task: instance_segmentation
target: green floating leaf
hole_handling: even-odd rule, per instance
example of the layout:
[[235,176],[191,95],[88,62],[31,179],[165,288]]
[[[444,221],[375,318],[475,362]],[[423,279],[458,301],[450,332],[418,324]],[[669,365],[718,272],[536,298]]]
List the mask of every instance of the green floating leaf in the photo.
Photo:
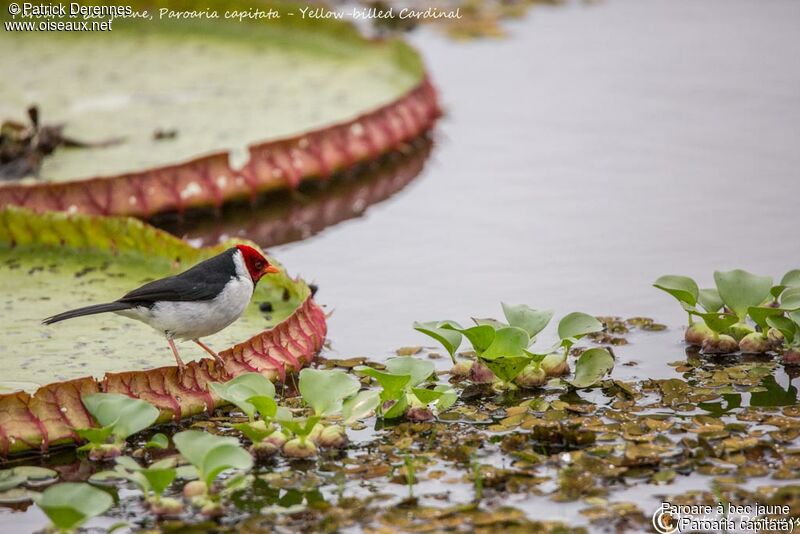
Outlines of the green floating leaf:
[[453,360],[462,340],[462,335],[457,331],[450,328],[445,328],[445,326],[455,327],[458,329],[462,328],[459,324],[453,321],[433,321],[431,322],[415,322],[413,325],[414,329],[427,335],[437,340],[447,351]]
[[249,398],[248,397],[248,402],[252,404],[263,419],[271,419],[277,416],[278,406],[276,402],[273,398],[264,396],[254,396]]
[[73,530],[92,518],[101,515],[113,505],[113,499],[109,494],[102,490],[85,483],[74,483],[69,482],[53,485],[46,489],[42,494],[34,496],[34,500],[58,529],[67,530]]
[[223,383],[209,383],[210,387],[214,394],[235,405],[239,408],[252,420],[255,417],[256,407],[248,400],[253,397],[262,397],[273,398],[275,395],[275,388],[273,383],[261,374],[253,372],[240,375],[230,381]]
[[285,429],[301,438],[308,436],[312,431],[316,425],[320,422],[322,418],[317,416],[306,418],[295,418],[288,420],[278,420],[279,424]]
[[435,367],[431,362],[410,357],[397,357],[386,360],[386,370],[390,373],[397,375],[408,375],[411,377],[408,386],[415,386],[427,380],[435,371]]
[[714,313],[706,313],[698,311],[695,307],[686,304],[682,304],[685,310],[692,315],[702,318],[704,322],[710,329],[719,334],[727,331],[728,329],[739,321],[738,317],[733,314],[712,312]]
[[226,470],[231,469],[249,470],[253,464],[253,460],[250,454],[242,448],[236,438],[216,436],[205,432],[193,430],[187,430],[174,435],[173,440],[180,454],[196,468],[200,478],[210,487],[217,475]]
[[718,312],[723,306],[723,302],[716,288],[704,288],[699,291],[698,298],[698,302],[703,309],[707,312]]
[[726,272],[715,271],[714,277],[719,294],[726,306],[736,314],[740,320],[745,320],[748,308],[758,306],[765,302],[769,298],[772,285],[772,277],[766,276],[758,276],[740,269]]
[[496,331],[494,340],[481,356],[482,359],[488,361],[500,358],[521,357],[525,356],[524,350],[528,347],[530,339],[528,333],[524,330],[520,328],[511,326],[501,328]]
[[530,361],[529,357],[507,356],[491,360],[485,360],[484,363],[497,377],[505,383],[509,383],[520,374]]
[[601,348],[593,348],[583,352],[579,358],[575,366],[575,377],[571,380],[564,380],[576,388],[586,388],[592,386],[598,382],[614,368],[614,359],[610,353],[605,349]]
[[364,418],[373,411],[377,409],[381,402],[380,391],[374,390],[366,390],[360,392],[356,395],[344,401],[342,409],[342,416],[344,424],[349,425],[360,419]]
[[784,337],[786,343],[790,345],[793,343],[798,331],[798,327],[796,323],[787,317],[779,316],[770,316],[766,318],[767,324],[781,332]]
[[274,426],[268,426],[262,419],[257,421],[242,423],[231,425],[237,430],[241,432],[254,443],[259,443],[274,433],[276,429]]
[[668,293],[681,302],[694,306],[698,303],[699,289],[695,281],[689,277],[678,275],[665,275],[658,278],[653,285],[658,288]]
[[443,394],[443,391],[438,391],[434,389],[418,388],[412,388],[411,393],[416,396],[418,400],[424,404],[429,404],[439,400]]
[[27,480],[25,476],[15,473],[13,469],[8,469],[6,470],[0,471],[0,492],[8,490],[24,484]]
[[781,296],[781,307],[787,310],[789,310],[788,315],[795,323],[800,324],[800,287],[793,287],[785,290]]
[[166,468],[160,469],[151,467],[151,468],[141,470],[141,475],[148,481],[150,488],[156,495],[161,496],[166,489],[176,478],[176,470],[173,468]]
[[398,398],[390,408],[383,413],[383,417],[386,419],[392,419],[397,418],[403,416],[408,405],[408,401],[407,396],[404,394]]
[[399,375],[383,372],[367,366],[358,366],[353,369],[356,373],[369,376],[377,380],[382,388],[381,399],[385,401],[398,399],[403,393],[411,380],[411,375]]
[[436,404],[437,409],[441,411],[450,408],[458,399],[458,394],[454,388],[449,385],[441,384],[443,385],[437,385],[434,389],[437,391],[441,391],[442,395],[439,399]]
[[316,415],[325,416],[334,414],[342,410],[342,403],[344,399],[356,394],[360,388],[360,383],[356,378],[339,370],[323,370],[306,368],[299,373],[299,390],[305,402],[312,407]]
[[159,415],[158,409],[144,400],[132,398],[124,395],[108,393],[96,393],[82,397],[83,403],[87,410],[97,421],[101,427],[111,427],[111,434],[122,440],[135,433],[145,429],[154,423]]
[[451,325],[446,325],[442,328],[453,330],[460,333],[469,340],[473,348],[480,356],[492,342],[495,336],[495,328],[487,324],[483,324],[464,329]]
[[787,272],[783,277],[780,283],[781,286],[787,287],[800,287],[800,269],[795,269]]
[[492,327],[495,330],[509,325],[495,319],[491,318],[474,318],[473,316],[472,321],[477,325],[484,325]]
[[579,312],[572,312],[561,319],[558,326],[558,335],[562,340],[570,338],[577,339],[591,333],[602,331],[603,327],[602,323],[593,316]]
[[158,433],[153,435],[149,441],[145,445],[146,448],[152,448],[165,449],[168,447],[169,443],[168,437],[162,433]]
[[766,306],[748,307],[748,314],[755,323],[765,332],[770,327],[766,320],[770,317],[782,316],[785,310]]
[[551,310],[535,310],[524,304],[516,305],[512,305],[505,303],[501,303],[506,318],[510,326],[514,326],[522,329],[526,331],[531,339],[532,339],[545,328],[552,318],[554,312]]

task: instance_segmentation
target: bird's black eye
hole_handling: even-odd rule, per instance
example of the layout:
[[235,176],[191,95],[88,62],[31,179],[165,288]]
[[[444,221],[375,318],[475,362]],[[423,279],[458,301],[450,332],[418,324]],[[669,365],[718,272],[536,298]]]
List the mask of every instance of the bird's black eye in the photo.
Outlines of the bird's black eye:
[[263,267],[263,263],[260,261],[256,261],[254,264],[255,269],[260,271]]

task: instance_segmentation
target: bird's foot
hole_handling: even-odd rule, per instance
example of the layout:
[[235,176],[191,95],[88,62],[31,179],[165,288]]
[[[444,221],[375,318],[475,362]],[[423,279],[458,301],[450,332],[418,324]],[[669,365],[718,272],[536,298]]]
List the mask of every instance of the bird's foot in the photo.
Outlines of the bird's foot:
[[193,341],[214,358],[218,365],[223,369],[225,368],[225,361],[213,350],[198,339],[194,339]]

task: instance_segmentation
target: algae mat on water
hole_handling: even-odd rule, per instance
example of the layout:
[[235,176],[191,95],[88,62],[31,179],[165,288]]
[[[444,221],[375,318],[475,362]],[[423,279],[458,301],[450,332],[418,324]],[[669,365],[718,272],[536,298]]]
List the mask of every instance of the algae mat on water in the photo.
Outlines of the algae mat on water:
[[85,304],[109,301],[145,281],[180,272],[195,263],[220,252],[230,245],[195,249],[184,242],[136,220],[50,213],[40,215],[10,207],[0,212],[0,285],[3,294],[0,314],[3,330],[0,352],[3,370],[0,380],[0,454],[33,448],[47,448],[52,443],[73,440],[72,427],[91,426],[78,400],[81,394],[92,391],[114,391],[145,399],[162,409],[162,420],[178,418],[212,409],[219,402],[207,390],[205,383],[248,371],[259,371],[272,378],[283,378],[286,372],[300,369],[320,350],[325,336],[325,319],[306,284],[283,273],[262,279],[244,316],[230,327],[206,341],[220,351],[226,367],[221,369],[188,344],[183,345],[182,356],[191,361],[184,372],[178,372],[162,337],[144,325],[110,314],[77,319],[54,328],[39,324],[44,316]]
[[[111,142],[90,148],[59,148],[44,159],[38,171],[20,180],[0,182],[0,204],[86,213],[146,215],[204,205],[219,205],[226,200],[295,185],[306,178],[321,177],[393,149],[431,127],[438,115],[438,103],[418,54],[401,40],[374,41],[363,38],[349,23],[300,17],[299,5],[239,0],[214,5],[221,18],[210,20],[159,19],[160,8],[188,9],[179,1],[134,5],[136,10],[148,8],[154,20],[115,19],[112,32],[1,32],[0,48],[14,52],[0,55],[0,76],[10,82],[0,86],[0,118],[24,122],[27,106],[37,105],[41,124],[64,124],[64,136],[84,143]],[[281,17],[252,23],[224,19],[226,11],[273,8]]]

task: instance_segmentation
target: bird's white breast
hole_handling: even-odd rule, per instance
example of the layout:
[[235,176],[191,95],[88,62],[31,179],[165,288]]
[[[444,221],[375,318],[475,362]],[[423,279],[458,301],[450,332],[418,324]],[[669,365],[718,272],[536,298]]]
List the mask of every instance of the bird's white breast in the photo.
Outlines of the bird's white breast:
[[217,297],[210,300],[189,302],[177,301],[178,302],[161,301],[149,309],[143,307],[123,311],[118,313],[146,323],[169,337],[186,340],[202,338],[218,332],[233,323],[244,313],[253,295],[254,285],[239,252],[233,256],[236,267],[236,274],[224,287]]

